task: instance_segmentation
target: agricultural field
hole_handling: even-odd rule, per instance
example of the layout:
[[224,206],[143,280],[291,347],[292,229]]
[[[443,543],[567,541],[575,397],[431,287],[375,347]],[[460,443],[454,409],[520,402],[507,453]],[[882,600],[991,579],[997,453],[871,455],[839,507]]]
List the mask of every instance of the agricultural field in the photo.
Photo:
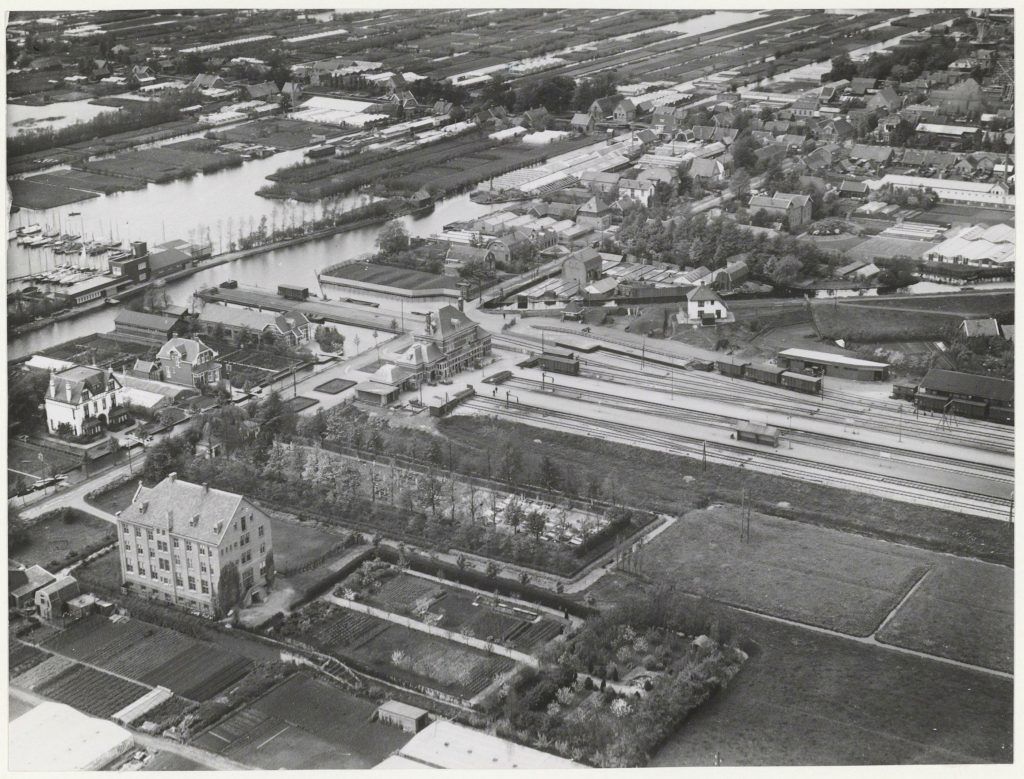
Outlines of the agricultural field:
[[193,742],[198,746],[259,768],[270,769],[356,769],[371,768],[408,741],[411,736],[397,728],[371,721],[376,706],[322,680],[297,673],[248,706],[216,725]]
[[1013,569],[960,559],[948,559],[928,574],[918,587],[877,634],[879,641],[998,670],[1013,672]]
[[59,676],[77,664],[73,660],[60,656],[50,656],[41,662],[31,667],[26,671],[11,679],[11,684],[22,689],[33,691]]
[[50,655],[36,647],[18,640],[12,637],[9,641],[9,676],[13,678],[19,676],[45,661]]
[[119,176],[109,176],[72,169],[68,169],[45,174],[40,174],[23,180],[75,191],[80,190],[89,193],[110,194],[122,191],[145,188],[147,184],[143,179]]
[[43,643],[44,648],[135,678],[150,686],[165,686],[184,698],[197,701],[210,699],[252,669],[252,661],[207,643],[188,638],[178,632],[136,620],[114,622],[103,616],[93,615],[76,623]]
[[[359,590],[360,599],[385,610],[406,615],[461,634],[486,640],[528,653],[562,632],[562,625],[559,621],[496,598],[451,587],[411,574],[403,572],[381,581],[380,589],[371,591]],[[342,586],[357,586],[358,572],[349,576]]]
[[235,386],[242,386],[247,382],[253,384],[262,384],[269,381],[278,374],[294,368],[304,361],[300,358],[287,356],[255,348],[244,348],[224,355],[219,359],[225,367],[225,374]]
[[75,189],[71,189],[45,182],[27,179],[11,179],[8,183],[10,187],[13,205],[22,208],[37,210],[43,210],[99,197],[96,193]]
[[322,651],[360,664],[385,677],[406,685],[426,687],[464,699],[471,698],[487,688],[496,678],[515,667],[512,661],[400,626],[390,622],[319,601],[292,615],[287,622],[275,631],[285,635],[292,635]]
[[88,667],[78,665],[37,688],[37,692],[59,702],[65,703],[79,710],[97,717],[106,718],[111,716],[149,692],[149,688]]
[[687,513],[643,548],[641,571],[677,585],[681,590],[755,611],[857,635],[870,635],[926,570],[922,553],[882,542],[763,515],[755,515],[750,524],[750,542],[740,540],[740,510],[730,505]]
[[84,550],[97,548],[102,545],[117,541],[114,526],[105,521],[73,509],[66,514],[69,521],[57,515],[31,524],[24,535],[26,542],[11,546],[8,555],[27,566],[37,564],[49,568],[52,562],[60,563]]
[[94,334],[62,343],[41,351],[40,354],[55,359],[76,363],[94,365],[105,368],[120,363],[134,361],[134,358],[151,354],[152,345],[118,340],[102,334]]
[[219,153],[212,151],[218,144],[214,141],[206,141],[209,147],[201,151],[194,141],[184,141],[163,146],[123,152],[106,159],[92,160],[82,163],[77,167],[88,172],[114,176],[126,176],[130,178],[141,178],[149,182],[162,183],[202,173],[208,173],[243,164],[240,155]]

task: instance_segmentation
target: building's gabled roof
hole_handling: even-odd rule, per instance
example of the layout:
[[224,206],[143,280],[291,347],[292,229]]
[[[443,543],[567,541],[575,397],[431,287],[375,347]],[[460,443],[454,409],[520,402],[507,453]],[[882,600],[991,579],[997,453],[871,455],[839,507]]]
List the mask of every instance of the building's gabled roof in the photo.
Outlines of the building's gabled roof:
[[46,397],[63,402],[69,402],[76,405],[82,402],[86,391],[91,397],[106,392],[108,379],[113,380],[119,389],[120,384],[104,371],[98,368],[83,366],[75,366],[68,369],[52,375]]
[[174,534],[214,545],[218,544],[226,531],[229,522],[234,516],[244,500],[243,496],[177,479],[176,474],[172,474],[151,488],[140,485],[132,501],[132,506],[121,514],[124,520],[154,528],[167,529],[169,523]]
[[122,308],[115,317],[115,328],[119,325],[123,325],[155,330],[162,332],[169,332],[178,322],[180,317],[161,313],[151,313],[134,311]]
[[[584,205],[579,208],[578,213],[590,213],[599,214],[606,213],[609,209],[609,207],[603,199],[598,196],[594,196],[587,201]],[[623,186],[622,180],[620,180],[620,187]]]
[[[157,355],[157,359],[174,359],[176,355],[182,362],[195,363],[200,353],[204,351],[214,351],[199,339],[183,338],[172,338],[161,347]],[[212,356],[217,357],[215,351]]]
[[446,305],[440,309],[433,315],[432,320],[435,324],[435,333],[446,338],[476,326],[475,322],[454,306]]
[[571,125],[576,126],[580,125],[587,126],[594,121],[591,113],[575,113],[571,120]]
[[64,601],[79,594],[79,585],[76,579],[71,576],[65,576],[64,578],[58,579],[43,587],[36,592],[37,596],[41,593],[47,596],[50,600],[59,599]]
[[592,247],[584,247],[564,257],[562,263],[563,268],[568,261],[573,260],[582,261],[586,269],[602,268],[603,259],[598,251]]
[[446,255],[446,259],[452,259],[461,261],[478,260],[485,260],[490,251],[487,247],[480,247],[467,244],[456,244],[454,243],[449,245]]
[[992,377],[963,373],[940,369],[931,369],[921,382],[920,387],[927,391],[932,391],[956,395],[964,395],[987,398],[991,400],[1006,402],[1012,402],[1014,398],[1014,381]]
[[287,333],[300,326],[308,324],[309,320],[304,314],[298,311],[293,311],[282,314],[276,314],[272,312],[263,312],[217,304],[210,304],[205,306],[199,316],[199,321],[254,331],[263,331],[269,328],[276,329],[282,333]]
[[35,591],[44,587],[56,581],[56,578],[44,568],[38,565],[33,565],[20,572],[24,574],[26,580],[17,587],[13,587],[10,591],[10,595],[16,598],[34,593]]
[[721,298],[708,286],[699,286],[690,290],[686,295],[687,300],[691,302],[705,301],[712,302],[721,302]]

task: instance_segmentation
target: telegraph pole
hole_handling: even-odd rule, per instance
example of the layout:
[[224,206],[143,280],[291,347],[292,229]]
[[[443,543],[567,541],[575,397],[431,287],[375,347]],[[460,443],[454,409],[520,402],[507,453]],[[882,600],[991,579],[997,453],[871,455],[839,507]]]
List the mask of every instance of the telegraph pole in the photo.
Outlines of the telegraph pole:
[[702,471],[706,473],[707,467],[707,443],[705,439],[702,443]]

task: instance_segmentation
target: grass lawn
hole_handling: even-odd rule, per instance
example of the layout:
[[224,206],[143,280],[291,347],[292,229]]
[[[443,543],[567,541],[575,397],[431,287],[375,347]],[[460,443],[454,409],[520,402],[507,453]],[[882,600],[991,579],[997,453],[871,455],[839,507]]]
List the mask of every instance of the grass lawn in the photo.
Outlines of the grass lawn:
[[319,403],[319,400],[303,396],[298,396],[288,399],[284,404],[285,408],[289,411],[296,413],[300,412]]
[[[651,767],[713,765],[717,753],[725,766],[800,765],[838,765],[1009,762],[1013,759],[1013,683],[982,673],[776,622],[725,606],[710,606],[689,595],[682,598],[714,616],[750,656],[737,676],[687,721],[653,758]],[[605,576],[592,591],[602,604],[618,602],[624,594],[636,592],[637,579],[620,573]]]
[[1012,683],[984,674],[792,627],[731,611],[740,631],[754,637],[757,647],[747,647],[752,656],[728,686],[691,717],[653,759],[650,766],[713,765],[717,753],[724,765],[837,765],[1008,762],[1012,760]]
[[267,512],[271,520],[271,530],[275,559],[275,566],[281,570],[300,566],[323,555],[332,547],[344,541],[348,534],[337,529],[328,529],[309,523],[300,522],[282,515],[277,512]]
[[[1004,522],[972,516],[969,522],[959,513],[893,501],[879,497],[722,465],[712,465],[704,473],[696,460],[612,442],[500,420],[458,415],[439,420],[437,430],[455,444],[460,471],[487,475],[487,462],[500,463],[507,445],[512,444],[522,454],[522,470],[528,482],[544,455],[557,463],[572,464],[568,471],[583,494],[591,483],[601,485],[604,498],[613,490],[616,501],[646,509],[678,515],[705,505],[708,501],[740,504],[745,489],[752,498],[756,510],[780,517],[936,550],[1007,564],[1013,560],[1013,541]],[[777,506],[785,500],[791,508]]]
[[676,584],[685,591],[761,612],[856,635],[870,635],[925,571],[920,555],[883,542],[762,515],[752,517],[749,542],[740,540],[740,510],[730,506],[688,513],[644,548],[642,572]]
[[139,480],[131,479],[91,498],[87,499],[87,503],[112,514],[122,511],[128,507],[139,485]]
[[96,588],[100,594],[117,590],[121,584],[121,571],[119,555],[117,551],[113,549],[90,561],[84,566],[77,568],[74,575],[79,581],[83,591],[87,591],[91,588]]
[[348,388],[354,386],[356,382],[344,379],[336,378],[315,387],[316,391],[329,394],[338,394]]
[[966,560],[951,559],[929,573],[921,585],[878,634],[877,638],[881,641],[999,670],[1013,672],[1013,570]]
[[36,564],[49,568],[51,562],[59,562],[65,560],[70,554],[101,543],[116,541],[115,527],[107,522],[75,511],[73,522],[69,523],[58,517],[45,519],[28,526],[27,542],[9,550],[9,555],[14,559],[28,566]]
[[9,181],[14,205],[20,207],[41,210],[86,200],[97,197],[96,193],[53,185],[43,182],[24,179],[13,179]]

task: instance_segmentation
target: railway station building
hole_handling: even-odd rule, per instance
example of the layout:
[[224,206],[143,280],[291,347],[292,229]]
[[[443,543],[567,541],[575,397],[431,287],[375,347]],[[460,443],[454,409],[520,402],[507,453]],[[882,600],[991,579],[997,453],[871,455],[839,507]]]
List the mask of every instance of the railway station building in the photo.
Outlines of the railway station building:
[[848,357],[836,354],[800,349],[789,349],[778,352],[777,363],[787,370],[796,372],[811,371],[818,372],[826,376],[863,381],[885,381],[889,376],[889,364]]

